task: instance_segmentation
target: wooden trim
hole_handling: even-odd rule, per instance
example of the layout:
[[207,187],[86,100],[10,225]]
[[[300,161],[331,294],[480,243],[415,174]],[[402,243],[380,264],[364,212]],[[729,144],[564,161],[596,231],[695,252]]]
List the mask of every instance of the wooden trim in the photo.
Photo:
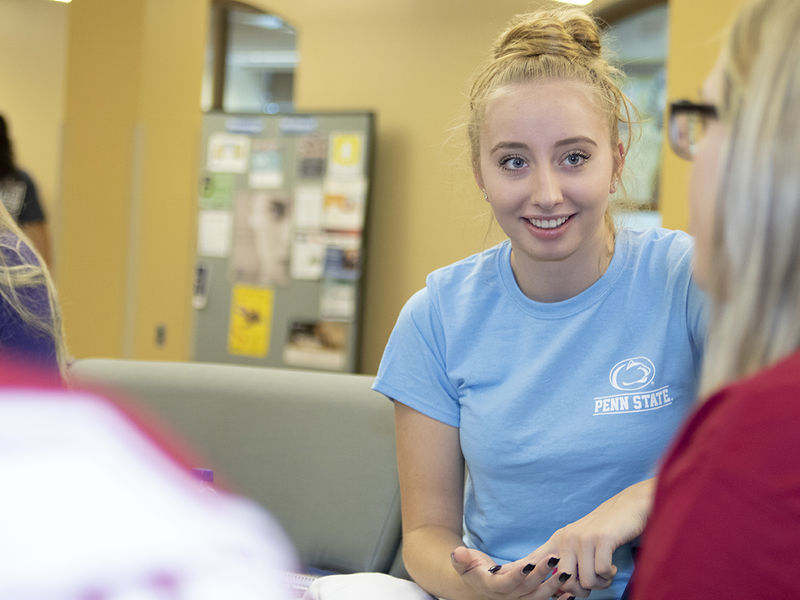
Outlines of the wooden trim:
[[211,7],[211,21],[210,25],[214,51],[213,62],[212,93],[210,110],[222,110],[223,106],[226,72],[226,61],[228,38],[228,11],[220,0],[213,0]]
[[244,12],[261,13],[265,13],[265,11],[257,7],[251,5],[239,0],[212,0],[213,5],[223,9],[227,11],[232,10],[236,10]]

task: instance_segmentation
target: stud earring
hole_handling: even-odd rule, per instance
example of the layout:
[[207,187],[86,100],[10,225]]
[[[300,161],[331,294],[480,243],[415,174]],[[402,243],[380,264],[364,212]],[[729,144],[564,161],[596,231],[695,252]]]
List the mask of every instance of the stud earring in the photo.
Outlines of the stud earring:
[[487,201],[488,201],[488,196],[486,191],[485,190],[481,190],[483,194],[484,200]]

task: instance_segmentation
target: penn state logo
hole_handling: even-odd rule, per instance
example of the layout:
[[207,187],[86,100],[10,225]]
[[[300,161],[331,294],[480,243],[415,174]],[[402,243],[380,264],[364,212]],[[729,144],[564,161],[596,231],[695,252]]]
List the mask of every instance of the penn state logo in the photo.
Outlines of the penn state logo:
[[641,389],[648,385],[653,381],[655,374],[655,367],[650,359],[640,356],[639,357],[629,358],[621,361],[614,366],[610,372],[609,377],[610,382],[613,387],[621,391],[633,391]]

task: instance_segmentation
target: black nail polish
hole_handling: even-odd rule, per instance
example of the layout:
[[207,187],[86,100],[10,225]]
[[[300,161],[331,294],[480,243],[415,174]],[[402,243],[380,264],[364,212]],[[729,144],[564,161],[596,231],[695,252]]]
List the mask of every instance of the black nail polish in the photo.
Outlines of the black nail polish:
[[528,574],[532,571],[534,570],[535,566],[534,564],[528,563],[522,570],[523,575],[527,575]]
[[559,563],[560,559],[556,557],[551,557],[546,565],[550,568],[553,568]]
[[489,572],[493,574],[497,572],[501,569],[501,565],[496,565],[488,569]]
[[571,576],[571,574],[564,572],[559,575],[559,581],[562,583],[566,582]]
[[575,596],[571,596],[566,600],[576,600],[576,597]]

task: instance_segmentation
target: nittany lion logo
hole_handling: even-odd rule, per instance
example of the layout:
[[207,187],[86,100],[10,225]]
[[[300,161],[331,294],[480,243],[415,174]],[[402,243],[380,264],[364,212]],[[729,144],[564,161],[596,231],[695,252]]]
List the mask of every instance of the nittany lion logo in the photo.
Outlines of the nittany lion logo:
[[609,375],[609,379],[612,386],[621,391],[631,391],[638,390],[645,387],[653,381],[655,374],[655,368],[652,362],[648,358],[640,357],[629,358],[619,362],[613,367]]

